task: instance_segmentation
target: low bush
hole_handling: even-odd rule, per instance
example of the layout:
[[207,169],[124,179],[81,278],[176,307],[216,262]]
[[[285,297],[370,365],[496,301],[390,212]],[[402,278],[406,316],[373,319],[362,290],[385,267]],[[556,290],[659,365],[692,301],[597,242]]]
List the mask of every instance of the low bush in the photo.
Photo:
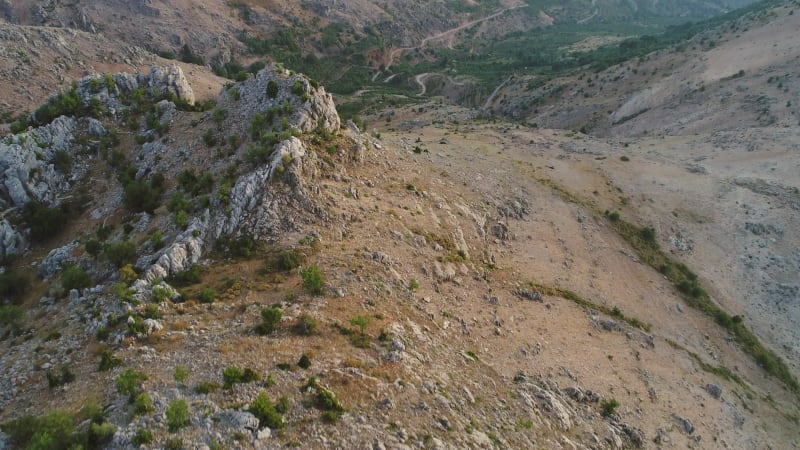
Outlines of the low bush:
[[169,432],[175,432],[184,427],[189,426],[189,409],[187,401],[183,399],[172,400],[165,411],[165,415]]
[[60,206],[50,207],[34,200],[29,202],[24,206],[22,216],[24,221],[30,228],[30,235],[32,239],[39,241],[46,240],[55,236],[63,230],[68,222],[70,214],[69,205],[63,202]]
[[100,356],[99,371],[108,371],[120,365],[121,364],[121,360],[115,356],[110,349],[105,349]]
[[601,408],[601,413],[603,417],[608,417],[614,415],[620,405],[616,399],[612,398],[610,399],[606,399],[602,400],[600,404]]
[[179,365],[175,367],[173,375],[174,380],[182,385],[188,377],[189,373],[188,369],[184,365]]
[[302,258],[302,254],[298,251],[293,249],[283,251],[279,256],[278,264],[280,269],[286,271],[292,270],[297,268],[300,264]]
[[208,394],[219,390],[220,386],[218,383],[206,381],[205,382],[201,382],[196,385],[194,389],[196,393],[201,394]]
[[217,295],[216,291],[211,288],[204,288],[199,295],[199,299],[201,303],[212,303],[215,299]]
[[147,445],[153,442],[153,437],[152,432],[144,428],[140,428],[134,435],[131,441],[134,445],[139,446]]
[[136,257],[136,245],[132,242],[126,240],[116,243],[107,245],[103,252],[105,257],[116,266],[119,268],[124,267],[126,264],[134,262]]
[[134,415],[143,415],[153,411],[154,409],[150,395],[146,392],[140,392],[135,396],[133,404],[134,404]]
[[262,322],[256,327],[256,333],[263,335],[267,335],[274,332],[280,324],[282,316],[281,309],[277,307],[263,308],[261,311]]
[[143,381],[147,380],[147,376],[131,368],[121,373],[116,380],[116,389],[119,394],[128,396],[131,403],[135,400],[136,396],[140,391],[140,386]]
[[[101,411],[87,404],[78,414],[72,414],[62,411],[52,411],[40,417],[24,416],[4,424],[0,427],[8,437],[9,448],[19,448],[43,450],[55,449],[96,448],[104,448],[109,442],[116,430],[114,426],[106,421]],[[77,425],[88,421],[88,426],[78,429]]]
[[317,332],[318,326],[317,320],[312,316],[306,313],[301,313],[298,317],[296,322],[293,328],[294,333],[303,336],[309,336],[314,334]]
[[172,275],[167,278],[167,282],[171,285],[177,287],[183,287],[198,283],[202,281],[200,271],[200,267],[196,265],[192,265],[189,269]]
[[49,387],[52,388],[58,387],[71,382],[75,380],[75,376],[70,370],[68,366],[64,365],[57,370],[49,370],[45,373],[47,378]]
[[67,291],[74,289],[85,289],[91,285],[91,280],[88,274],[78,266],[71,266],[64,270],[62,277],[62,286]]
[[302,287],[312,295],[322,295],[324,286],[325,279],[321,269],[318,265],[314,264],[301,269],[300,273],[302,280]]
[[251,402],[249,410],[255,417],[259,419],[260,426],[264,427],[265,426],[271,429],[279,429],[283,427],[284,423],[282,418],[276,410],[274,405],[266,392],[262,392]]
[[250,368],[243,368],[245,369],[233,366],[223,369],[223,375],[224,387],[227,389],[231,388],[234,384],[247,383],[257,381],[261,378],[256,371]]
[[20,299],[27,292],[30,287],[30,279],[24,275],[10,270],[0,275],[0,297],[13,301]]

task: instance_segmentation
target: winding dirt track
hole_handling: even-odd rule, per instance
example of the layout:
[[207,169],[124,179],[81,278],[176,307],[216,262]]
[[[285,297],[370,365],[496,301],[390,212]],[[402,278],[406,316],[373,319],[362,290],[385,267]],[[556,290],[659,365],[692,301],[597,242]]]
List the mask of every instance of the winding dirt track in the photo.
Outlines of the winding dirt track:
[[429,42],[441,39],[452,35],[464,29],[499,16],[509,11],[529,6],[526,3],[517,5],[505,8],[490,15],[482,18],[466,22],[456,27],[425,38],[421,41],[419,45],[412,47],[402,47],[393,49],[389,54],[388,61],[384,64],[387,69],[391,66],[399,55],[406,51],[424,48]]

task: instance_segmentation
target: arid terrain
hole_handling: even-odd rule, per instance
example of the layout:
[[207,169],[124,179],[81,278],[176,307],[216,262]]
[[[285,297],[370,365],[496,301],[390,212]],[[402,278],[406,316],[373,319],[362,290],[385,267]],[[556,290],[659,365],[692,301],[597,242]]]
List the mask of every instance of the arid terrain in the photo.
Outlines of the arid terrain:
[[[237,82],[215,75],[209,67],[168,60],[107,33],[5,24],[0,27],[0,78],[6,111],[36,111],[6,125],[0,145],[0,247],[3,264],[0,274],[0,448],[368,448],[718,448],[723,449],[800,448],[800,335],[800,135],[795,2],[786,2],[634,61],[530,84],[536,75],[514,75],[470,109],[435,96],[459,82],[443,71],[417,78],[425,95],[388,97],[382,107],[371,107],[357,123],[341,119],[336,107],[359,99],[331,95],[317,81],[272,65]],[[397,57],[441,34],[458,43],[461,25],[479,17],[466,15],[409,37]],[[324,17],[364,17],[371,4],[345,3]],[[309,1],[292,13],[310,19],[321,6]],[[216,10],[210,4],[193,6],[200,16]],[[266,2],[265,10],[291,12]]]

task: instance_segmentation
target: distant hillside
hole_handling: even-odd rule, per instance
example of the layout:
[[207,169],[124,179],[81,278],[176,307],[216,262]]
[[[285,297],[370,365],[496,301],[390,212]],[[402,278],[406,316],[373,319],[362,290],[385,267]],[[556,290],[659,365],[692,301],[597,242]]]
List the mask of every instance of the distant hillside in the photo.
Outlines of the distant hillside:
[[[800,49],[796,36],[800,21],[791,4],[752,12],[711,27],[701,28],[687,40],[671,42],[659,50],[630,59],[601,71],[579,68],[561,77],[550,78],[542,75],[513,76],[484,106],[486,112],[497,113],[543,127],[567,128],[600,135],[639,135],[654,132],[681,134],[755,126],[795,126],[800,120],[799,80],[795,76]],[[647,46],[649,41],[638,39],[618,44],[621,53],[629,49],[635,53],[635,45]],[[658,39],[649,42],[658,49]]]

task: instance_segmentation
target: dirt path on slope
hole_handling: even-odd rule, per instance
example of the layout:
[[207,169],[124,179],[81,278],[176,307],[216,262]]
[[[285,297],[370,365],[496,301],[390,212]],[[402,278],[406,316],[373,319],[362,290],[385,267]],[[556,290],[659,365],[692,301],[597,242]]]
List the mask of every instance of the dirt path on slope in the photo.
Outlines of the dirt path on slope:
[[505,8],[488,16],[470,21],[464,23],[456,27],[428,37],[424,38],[419,45],[412,47],[403,47],[394,49],[390,52],[388,61],[386,62],[385,66],[388,70],[402,52],[406,51],[424,48],[429,42],[452,36],[456,33],[464,29],[485,21],[495,18],[509,11],[529,6],[526,3],[514,6]]

